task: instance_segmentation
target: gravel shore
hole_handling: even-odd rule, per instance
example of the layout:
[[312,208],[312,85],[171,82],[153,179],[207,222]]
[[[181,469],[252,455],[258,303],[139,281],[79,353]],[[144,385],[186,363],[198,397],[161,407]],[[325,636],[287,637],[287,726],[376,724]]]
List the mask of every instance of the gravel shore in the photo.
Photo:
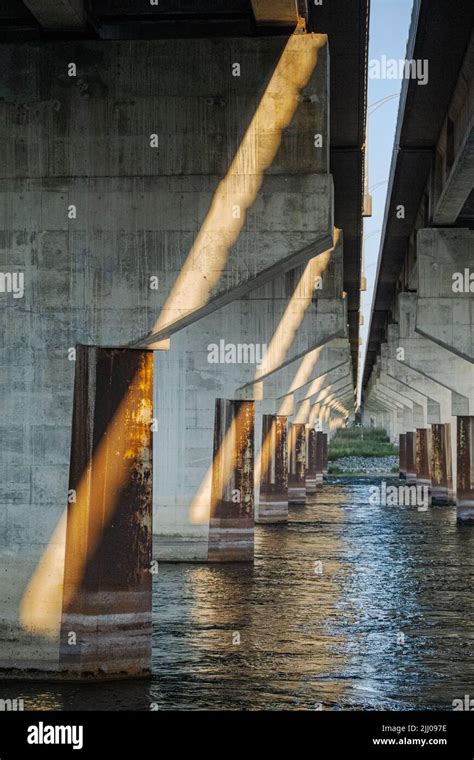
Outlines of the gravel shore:
[[399,461],[398,456],[375,457],[362,457],[352,456],[340,458],[329,462],[329,474],[331,474],[331,469],[335,469],[337,474],[350,473],[379,474],[386,474],[391,473],[393,468],[398,466]]

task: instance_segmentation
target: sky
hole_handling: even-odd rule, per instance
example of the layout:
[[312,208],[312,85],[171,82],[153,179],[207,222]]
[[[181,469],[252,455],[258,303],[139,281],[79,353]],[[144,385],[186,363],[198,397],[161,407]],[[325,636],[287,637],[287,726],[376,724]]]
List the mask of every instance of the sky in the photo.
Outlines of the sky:
[[[373,217],[364,219],[364,237],[365,275],[367,279],[367,291],[361,294],[361,312],[364,317],[364,324],[360,329],[360,335],[362,339],[360,372],[362,370],[366,347],[367,333],[370,321],[370,314],[380,243],[398,110],[401,80],[387,79],[375,79],[368,77],[368,157],[369,187],[373,202]],[[371,9],[369,48],[369,61],[375,59],[380,60],[383,55],[389,58],[404,59],[410,24],[413,0],[371,0]],[[397,96],[380,105],[371,115],[371,107],[380,100],[395,93]]]

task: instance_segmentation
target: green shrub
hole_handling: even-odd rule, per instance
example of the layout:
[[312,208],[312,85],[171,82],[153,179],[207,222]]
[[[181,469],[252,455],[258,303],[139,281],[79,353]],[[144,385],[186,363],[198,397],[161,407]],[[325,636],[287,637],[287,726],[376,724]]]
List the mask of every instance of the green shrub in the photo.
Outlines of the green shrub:
[[338,430],[329,445],[328,456],[330,460],[336,460],[345,457],[355,456],[360,457],[381,457],[394,455],[398,455],[398,450],[394,445],[390,443],[389,438],[385,430],[378,428],[356,428],[351,428]]

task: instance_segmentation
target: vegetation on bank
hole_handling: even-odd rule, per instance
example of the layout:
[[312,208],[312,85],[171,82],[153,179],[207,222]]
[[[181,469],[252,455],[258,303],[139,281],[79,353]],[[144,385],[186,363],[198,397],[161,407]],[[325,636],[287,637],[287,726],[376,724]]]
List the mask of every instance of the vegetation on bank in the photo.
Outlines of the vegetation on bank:
[[329,460],[334,461],[346,457],[381,457],[397,455],[398,450],[390,441],[385,430],[380,428],[351,427],[346,429],[339,429],[329,444],[328,455]]
[[[361,475],[369,478],[379,474],[380,473],[371,473],[356,471],[347,471],[341,468],[336,465],[329,465],[328,470],[328,475],[343,475],[347,477],[356,476],[360,477]],[[391,467],[390,471],[385,474],[387,475],[398,475],[399,471],[399,466]]]

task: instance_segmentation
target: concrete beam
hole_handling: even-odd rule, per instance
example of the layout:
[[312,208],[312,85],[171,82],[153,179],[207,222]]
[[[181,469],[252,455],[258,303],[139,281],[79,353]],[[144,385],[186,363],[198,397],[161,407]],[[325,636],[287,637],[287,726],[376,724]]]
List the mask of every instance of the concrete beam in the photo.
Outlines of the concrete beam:
[[[295,392],[299,389],[319,379],[324,375],[340,366],[347,364],[350,359],[350,344],[346,338],[337,338],[329,341],[320,347],[306,353],[303,358],[299,357],[293,361],[287,362],[276,371],[262,378],[247,384],[238,389],[238,393],[245,392],[250,393],[249,398],[257,398],[260,392],[264,399],[276,399]],[[259,386],[263,386],[263,390],[259,390]],[[292,350],[290,356],[294,354]]]
[[23,0],[24,4],[37,20],[42,27],[47,30],[59,30],[80,29],[85,27],[84,4],[84,0]]
[[472,308],[474,289],[474,272],[472,265],[474,258],[474,231],[462,228],[423,229],[418,232],[417,239],[418,294],[416,302],[416,320],[415,331],[470,363],[474,363],[474,312]]
[[434,224],[439,225],[453,225],[460,214],[472,190],[474,165],[474,127],[471,127],[466,136],[464,144],[456,159],[456,160],[437,206],[433,219]]
[[469,415],[474,408],[474,366],[469,362],[459,357],[454,353],[438,345],[433,341],[423,337],[415,331],[415,326],[417,302],[417,294],[403,293],[399,297],[399,325],[389,325],[387,331],[389,342],[393,342],[394,353],[399,361],[452,391],[452,415]]
[[257,24],[262,25],[273,25],[296,26],[300,19],[307,20],[308,16],[307,0],[252,0],[252,8]]

